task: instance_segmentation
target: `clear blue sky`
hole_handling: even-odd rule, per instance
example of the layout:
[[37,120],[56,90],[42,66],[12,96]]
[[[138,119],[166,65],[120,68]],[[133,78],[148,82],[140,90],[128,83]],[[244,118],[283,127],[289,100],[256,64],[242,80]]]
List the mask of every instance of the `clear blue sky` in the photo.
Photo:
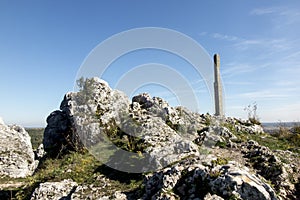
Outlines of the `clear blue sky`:
[[[25,126],[44,126],[46,118],[50,112],[58,108],[64,94],[73,89],[76,74],[83,61],[92,49],[104,40],[113,35],[129,29],[143,27],[160,27],[172,29],[184,33],[201,44],[211,56],[218,51],[221,57],[221,71],[226,97],[226,115],[246,118],[248,114],[242,109],[252,102],[257,102],[258,108],[258,114],[262,121],[300,121],[300,1],[235,0],[217,1],[219,0],[195,1],[158,0],[150,1],[137,0],[83,1],[31,1],[22,1],[0,0],[0,115],[7,124],[16,123]],[[204,106],[199,112],[214,112]],[[108,77],[108,82],[114,82]]]

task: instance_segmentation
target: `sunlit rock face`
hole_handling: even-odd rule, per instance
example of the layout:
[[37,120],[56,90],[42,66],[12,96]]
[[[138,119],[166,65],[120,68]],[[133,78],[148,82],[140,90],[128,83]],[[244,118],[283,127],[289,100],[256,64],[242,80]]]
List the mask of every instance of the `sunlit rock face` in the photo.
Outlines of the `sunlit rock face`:
[[[142,94],[132,98],[132,103],[123,92],[111,89],[105,81],[97,78],[93,78],[83,86],[83,89],[78,92],[67,93],[62,102],[59,110],[52,112],[47,119],[47,126],[44,133],[44,146],[46,151],[55,157],[60,153],[69,150],[80,150],[83,148],[91,148],[103,140],[103,133],[111,132],[118,129],[128,135],[141,138],[147,146],[143,150],[146,155],[144,161],[146,164],[132,170],[136,172],[158,169],[191,155],[197,155],[197,145],[191,141],[197,137],[197,129],[203,128],[200,115],[194,114],[186,109],[176,109],[168,105],[168,103],[159,98],[152,98],[147,94]],[[180,131],[186,133],[186,138],[179,134]],[[115,160],[113,166],[122,165]],[[174,130],[176,126],[182,129]],[[131,170],[121,168],[123,170]]]
[[22,126],[13,125],[9,126],[5,124],[0,117],[0,175],[1,177],[5,176],[13,178],[22,178],[31,175],[34,171],[37,165],[37,161],[34,160],[34,153],[32,148],[31,139],[29,135]]

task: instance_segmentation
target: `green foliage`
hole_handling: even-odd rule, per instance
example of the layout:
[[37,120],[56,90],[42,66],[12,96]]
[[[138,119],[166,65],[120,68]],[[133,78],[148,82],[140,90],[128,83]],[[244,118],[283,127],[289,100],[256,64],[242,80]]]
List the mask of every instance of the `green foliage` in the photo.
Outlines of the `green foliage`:
[[300,153],[300,135],[298,134],[294,134],[286,127],[282,125],[281,125],[276,133],[272,134],[263,133],[259,134],[251,134],[247,132],[237,132],[233,124],[225,123],[226,124],[222,124],[229,129],[237,138],[236,140],[232,140],[232,141],[237,143],[246,142],[249,140],[253,140],[258,142],[259,144],[267,147],[271,149],[272,150],[289,150],[298,153]]
[[224,165],[228,164],[228,159],[226,158],[219,157],[215,160],[212,160],[211,162],[212,166],[220,165]]
[[124,131],[116,124],[115,120],[111,120],[110,123],[105,125],[105,131],[104,131],[108,139],[114,144],[118,147],[124,150],[141,154],[149,145],[149,144],[145,142],[143,138],[136,136],[135,135],[136,131],[137,133],[139,128],[139,123],[134,120],[130,118],[129,121],[128,126],[130,126],[131,127],[127,129],[133,132],[129,133],[128,133]]
[[253,124],[261,125],[261,123],[258,118],[252,117],[251,118],[250,116],[249,121]]
[[292,133],[295,134],[300,134],[300,123],[295,123],[291,130]]
[[180,131],[181,127],[179,124],[173,124],[167,117],[166,122],[166,123],[169,127],[177,132]]
[[276,138],[282,143],[286,144],[287,150],[289,150],[300,153],[300,128],[299,124],[295,123],[295,125],[290,129],[288,128],[284,125],[280,123],[279,126],[278,130],[273,134],[271,135]]
[[33,149],[37,149],[39,145],[43,142],[43,138],[44,128],[25,128],[26,132],[27,131],[31,138],[31,141]]
[[93,95],[93,91],[95,90],[95,86],[94,85],[95,81],[94,79],[90,79],[81,77],[81,78],[76,81],[77,85],[79,89],[79,92],[77,93],[76,100],[79,104],[85,104],[91,100],[92,100],[94,96]]
[[216,170],[212,170],[211,172],[210,170],[209,176],[214,179],[218,178],[222,173],[220,171]]
[[[124,172],[120,172],[103,165],[90,154],[88,152],[82,153],[72,152],[69,154],[65,155],[61,158],[57,159],[49,158],[45,158],[40,164],[37,170],[33,176],[23,179],[19,179],[16,181],[23,181],[25,186],[20,188],[16,189],[15,199],[29,199],[33,191],[40,183],[48,181],[61,181],[65,179],[71,179],[79,184],[92,184],[96,187],[104,183],[96,179],[99,176],[109,177],[110,181],[110,185],[102,189],[107,195],[111,195],[115,190],[119,190],[123,191],[128,192],[136,190],[141,190],[143,177],[142,174],[132,174]],[[12,179],[15,181],[17,179]]]
[[226,142],[216,141],[218,142],[214,145],[217,146],[221,148],[226,148],[227,147],[227,143]]
[[49,180],[55,181],[59,181],[65,179],[71,179],[77,182],[77,183],[81,183],[85,182],[87,178],[91,176],[95,170],[101,163],[94,158],[93,156],[86,152],[82,154],[77,152],[73,152],[66,155],[59,159],[48,158],[43,162],[39,166],[38,170],[33,177],[36,181],[43,182]]
[[200,116],[204,119],[204,123],[206,126],[210,126],[212,122],[212,118],[210,114],[208,113],[204,114],[203,114]]

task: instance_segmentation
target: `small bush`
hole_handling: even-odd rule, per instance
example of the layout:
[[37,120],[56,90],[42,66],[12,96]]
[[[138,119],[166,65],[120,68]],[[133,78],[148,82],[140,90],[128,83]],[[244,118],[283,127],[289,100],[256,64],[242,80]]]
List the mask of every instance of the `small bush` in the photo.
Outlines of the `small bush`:
[[42,144],[43,140],[43,138],[44,128],[25,128],[26,132],[27,131],[31,138],[31,141],[33,149],[37,149],[40,144]]

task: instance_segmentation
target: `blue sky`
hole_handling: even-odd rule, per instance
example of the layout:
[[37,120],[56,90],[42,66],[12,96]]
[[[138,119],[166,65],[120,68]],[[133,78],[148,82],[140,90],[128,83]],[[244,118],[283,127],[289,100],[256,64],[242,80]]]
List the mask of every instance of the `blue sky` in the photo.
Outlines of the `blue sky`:
[[[76,74],[87,55],[100,43],[111,36],[120,32],[135,28],[146,27],[160,27],[176,30],[192,38],[203,46],[211,57],[217,51],[221,57],[221,71],[225,92],[226,115],[246,118],[247,114],[243,109],[246,105],[256,102],[258,106],[258,115],[262,121],[300,121],[300,15],[300,1],[277,1],[257,0],[241,1],[235,0],[219,1],[215,0],[205,1],[158,1],[129,0],[119,1],[115,0],[107,1],[12,1],[0,0],[0,115],[7,124],[16,123],[25,126],[45,126],[45,120],[49,113],[58,108],[65,93],[73,90]],[[128,55],[124,62],[127,67],[150,62],[160,62],[162,58],[167,58],[166,63],[180,71],[179,64],[186,65],[175,57],[162,56],[157,60],[157,51],[148,52],[137,52],[135,56]],[[203,84],[191,79],[203,100],[199,112],[214,112],[208,102],[207,91]],[[140,92],[144,90],[151,92],[155,95],[162,94],[162,88],[146,86],[135,91]],[[181,69],[188,79],[194,74],[185,69]],[[107,80],[111,85],[115,84],[113,76],[107,76]],[[115,70],[112,74],[119,72]]]

